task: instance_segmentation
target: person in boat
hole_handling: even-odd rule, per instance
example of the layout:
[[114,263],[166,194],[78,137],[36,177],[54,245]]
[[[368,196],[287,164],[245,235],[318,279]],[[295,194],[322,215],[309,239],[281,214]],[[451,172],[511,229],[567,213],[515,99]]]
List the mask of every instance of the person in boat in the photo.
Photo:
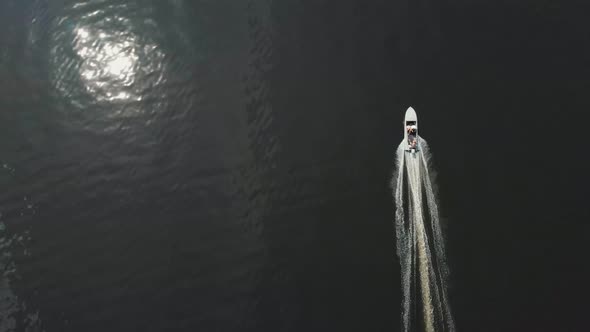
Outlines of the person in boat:
[[416,147],[416,126],[414,125],[409,125],[411,126],[407,126],[408,136],[408,143],[412,149]]

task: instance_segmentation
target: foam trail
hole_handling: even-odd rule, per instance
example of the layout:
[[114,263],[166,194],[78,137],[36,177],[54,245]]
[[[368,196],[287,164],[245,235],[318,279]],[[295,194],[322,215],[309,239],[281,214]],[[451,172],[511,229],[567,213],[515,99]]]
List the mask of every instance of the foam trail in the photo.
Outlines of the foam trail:
[[446,266],[444,240],[441,229],[432,167],[429,161],[431,156],[427,143],[424,139],[419,138],[420,150],[416,153],[411,153],[404,151],[405,142],[401,143],[397,150],[396,167],[391,183],[396,206],[395,218],[397,241],[397,252],[400,259],[403,297],[402,304],[402,331],[424,331],[428,332],[441,331],[455,332],[455,328],[447,293],[448,268]]

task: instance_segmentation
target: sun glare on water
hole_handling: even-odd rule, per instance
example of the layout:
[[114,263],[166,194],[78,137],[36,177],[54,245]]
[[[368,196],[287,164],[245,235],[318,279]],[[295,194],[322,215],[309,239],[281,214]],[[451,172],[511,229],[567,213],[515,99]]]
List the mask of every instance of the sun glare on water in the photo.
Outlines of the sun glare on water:
[[99,97],[101,96],[109,100],[126,99],[133,99],[140,100],[139,96],[134,96],[131,89],[135,81],[138,63],[137,42],[135,36],[117,36],[101,31],[94,31],[88,28],[82,27],[75,29],[76,37],[73,49],[81,59],[82,63],[79,69],[80,75],[86,86],[87,91]]

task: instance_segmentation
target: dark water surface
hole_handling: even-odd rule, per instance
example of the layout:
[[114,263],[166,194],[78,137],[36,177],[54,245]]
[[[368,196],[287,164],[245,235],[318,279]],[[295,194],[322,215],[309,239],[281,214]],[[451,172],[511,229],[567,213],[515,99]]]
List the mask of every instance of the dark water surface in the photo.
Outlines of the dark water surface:
[[585,331],[589,272],[586,255],[588,232],[586,137],[579,117],[590,105],[587,95],[590,51],[584,4],[534,2],[514,4],[485,1],[273,1],[269,0],[67,1],[4,0],[0,2],[0,254],[0,331],[395,331],[400,329],[400,273],[395,251],[392,196],[388,187],[405,108],[415,106],[421,121],[421,134],[429,140],[438,170],[442,215],[446,218],[452,289],[450,295],[459,331]]

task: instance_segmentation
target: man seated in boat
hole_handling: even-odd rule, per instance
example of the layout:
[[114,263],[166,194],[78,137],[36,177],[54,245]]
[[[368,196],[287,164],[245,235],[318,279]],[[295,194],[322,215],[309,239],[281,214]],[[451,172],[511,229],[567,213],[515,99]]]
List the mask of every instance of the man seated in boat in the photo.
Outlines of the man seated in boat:
[[408,127],[407,125],[408,137],[408,143],[411,147],[412,148],[416,148],[416,142],[417,144],[416,135],[416,126],[414,125],[409,125]]

